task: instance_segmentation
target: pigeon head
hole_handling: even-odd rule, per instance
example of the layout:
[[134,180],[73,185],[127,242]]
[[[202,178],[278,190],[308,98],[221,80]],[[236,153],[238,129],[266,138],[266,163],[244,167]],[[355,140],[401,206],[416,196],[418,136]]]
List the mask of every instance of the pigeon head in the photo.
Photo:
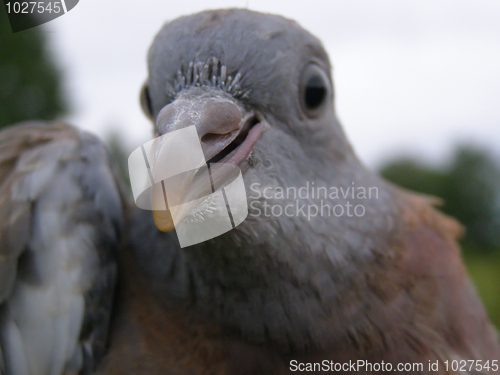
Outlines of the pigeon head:
[[[146,254],[141,255],[148,273],[162,294],[191,301],[225,326],[237,330],[253,343],[270,340],[284,348],[322,345],[325,337],[333,337],[324,325],[342,294],[353,285],[340,282],[360,272],[358,268],[373,260],[391,230],[394,210],[390,194],[384,182],[364,168],[355,155],[341,128],[334,111],[334,92],[329,59],[320,41],[293,21],[278,16],[237,9],[204,12],[179,18],[166,24],[157,35],[149,51],[149,75],[141,93],[143,111],[154,122],[156,136],[195,125],[206,161],[219,161],[237,165],[241,168],[249,202],[249,216],[233,230],[211,240],[180,250],[171,233],[156,232]],[[308,304],[308,310],[302,309],[298,300]]]
[[[338,164],[355,157],[334,113],[333,99],[334,93],[329,59],[319,40],[303,29],[295,22],[282,17],[238,9],[205,12],[177,19],[165,25],[155,38],[149,53],[149,77],[141,93],[141,101],[144,112],[155,124],[155,135],[161,135],[195,124],[207,162],[234,163],[244,169],[247,188],[254,182],[275,186],[295,184],[311,172],[315,172],[309,179],[331,174],[332,162]],[[283,169],[279,174],[283,181],[262,181],[276,170]],[[256,168],[248,168],[251,163]],[[269,172],[259,170],[263,167]]]
[[[168,105],[185,98],[189,100],[202,94],[233,103],[244,113],[243,120],[253,115],[253,121],[266,120],[277,131],[303,138],[317,146],[318,138],[339,141],[345,137],[335,134],[331,119],[333,115],[333,88],[330,75],[331,66],[320,41],[293,22],[282,17],[235,9],[205,12],[180,18],[165,25],[155,39],[149,53],[149,78],[143,96],[143,106],[147,114],[156,120],[156,131],[160,133],[171,130],[165,122],[172,119],[162,116]],[[208,128],[204,131],[222,135],[224,129]]]

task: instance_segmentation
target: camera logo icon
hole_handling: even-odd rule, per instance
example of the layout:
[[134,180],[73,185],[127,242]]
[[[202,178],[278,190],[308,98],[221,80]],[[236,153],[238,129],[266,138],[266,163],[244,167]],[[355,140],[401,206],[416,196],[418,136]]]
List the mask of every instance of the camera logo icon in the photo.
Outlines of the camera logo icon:
[[243,222],[249,214],[245,187],[241,171],[236,165],[225,163],[207,163],[205,159],[195,125],[168,133],[145,143],[130,154],[128,161],[129,173],[134,200],[139,209],[152,210],[156,225],[160,230],[169,231],[175,228],[181,247],[185,247],[206,241],[229,231]]

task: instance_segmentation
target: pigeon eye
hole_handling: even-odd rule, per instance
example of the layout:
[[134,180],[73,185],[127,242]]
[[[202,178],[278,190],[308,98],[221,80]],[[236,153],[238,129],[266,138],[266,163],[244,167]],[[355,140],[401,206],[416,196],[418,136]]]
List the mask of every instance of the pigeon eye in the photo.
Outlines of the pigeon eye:
[[317,116],[326,103],[329,96],[329,81],[324,71],[314,64],[311,64],[307,66],[302,75],[300,89],[301,100],[302,106],[305,112],[309,117],[313,117]]

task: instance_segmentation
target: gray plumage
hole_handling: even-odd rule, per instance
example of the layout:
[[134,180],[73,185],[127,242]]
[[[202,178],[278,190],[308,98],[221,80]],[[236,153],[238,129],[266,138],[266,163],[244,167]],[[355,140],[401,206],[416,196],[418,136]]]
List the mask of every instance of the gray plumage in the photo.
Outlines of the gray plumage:
[[3,130],[0,136],[0,165],[1,169],[0,204],[2,216],[0,242],[2,254],[0,265],[2,269],[0,308],[0,351],[3,357],[2,374],[17,375],[90,373],[104,352],[116,275],[116,249],[123,218],[120,198],[105,150],[97,139],[63,124],[26,123]]
[[[314,358],[387,360],[392,362],[458,358],[497,359],[498,349],[494,331],[488,325],[482,308],[456,256],[454,237],[461,231],[456,223],[432,209],[433,199],[414,195],[395,188],[364,167],[354,154],[335,115],[330,62],[320,42],[294,22],[281,17],[242,10],[219,10],[183,17],[166,24],[156,37],[149,52],[149,75],[143,95],[146,114],[156,122],[155,130],[158,135],[189,125],[196,124],[203,147],[210,148],[203,141],[206,134],[219,134],[216,127],[205,129],[213,120],[198,103],[209,98],[231,102],[245,115],[251,115],[266,128],[242,165],[250,208],[250,216],[234,230],[212,240],[182,250],[176,245],[174,235],[149,230],[153,224],[147,213],[136,213],[140,218],[133,227],[132,241],[137,239],[135,256],[157,299],[181,301],[198,314],[213,321],[246,342],[263,347],[263,352],[292,356],[321,353]],[[362,205],[366,210],[364,215],[317,216],[309,219],[303,215],[253,216],[251,207],[294,204],[309,206]],[[375,189],[375,196],[340,197],[336,199],[264,197],[264,188],[302,187],[309,183],[319,187]],[[309,68],[324,79],[325,103],[311,110],[304,103],[304,80]],[[222,66],[226,77],[238,77],[238,91],[247,93],[241,97],[200,77],[221,76]],[[408,239],[417,228],[425,242],[413,245]],[[437,290],[436,294],[422,292],[426,287]],[[463,311],[457,312],[453,306],[460,304]],[[281,373],[277,366],[268,372]],[[427,316],[427,308],[436,314]]]
[[[237,228],[211,240],[182,249],[175,234],[158,231],[173,229],[167,212],[134,210],[129,217],[122,212],[120,194],[105,152],[95,139],[59,124],[51,125],[48,138],[11,149],[1,142],[42,136],[40,125],[24,126],[0,135],[0,212],[0,272],[0,364],[5,374],[53,374],[91,371],[102,355],[108,327],[116,269],[114,253],[119,237],[120,218],[129,218],[117,262],[120,268],[119,288],[109,331],[109,351],[98,364],[96,374],[293,374],[290,361],[346,363],[361,360],[373,363],[424,363],[422,370],[409,372],[427,374],[429,361],[439,362],[439,374],[450,373],[443,365],[452,360],[499,360],[497,337],[467,276],[455,241],[462,227],[432,207],[437,200],[398,189],[364,167],[354,153],[336,117],[330,61],[320,42],[292,21],[276,16],[235,9],[203,12],[167,23],[155,38],[149,53],[149,76],[140,94],[144,112],[155,124],[155,136],[195,125],[206,160],[239,165],[242,171],[249,202],[249,216]],[[267,215],[262,212],[263,206],[322,207],[331,214],[308,216],[300,209],[293,214]],[[363,215],[332,214],[335,206],[363,206]],[[312,195],[310,188],[331,188],[352,193],[333,196]],[[309,186],[308,195],[282,196],[287,189]],[[224,182],[224,170],[210,169],[214,184]],[[56,318],[35,307],[40,304],[52,307]],[[353,188],[362,188],[371,194],[352,194]]]

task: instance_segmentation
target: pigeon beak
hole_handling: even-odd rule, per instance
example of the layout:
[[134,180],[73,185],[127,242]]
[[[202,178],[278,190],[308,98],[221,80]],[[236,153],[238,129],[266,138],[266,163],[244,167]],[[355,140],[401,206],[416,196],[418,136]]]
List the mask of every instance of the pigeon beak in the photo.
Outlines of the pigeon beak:
[[[217,188],[228,178],[228,174],[234,170],[234,166],[239,166],[246,160],[263,131],[266,127],[253,112],[246,111],[241,104],[225,93],[214,90],[204,90],[200,88],[194,88],[180,94],[176,100],[162,109],[159,113],[156,122],[156,132],[159,136],[194,125],[198,135],[205,160],[209,165],[216,162],[211,169],[212,188]],[[171,194],[167,196],[167,210],[153,210],[153,214],[156,225],[161,231],[171,231],[189,212],[189,205],[175,206],[172,201],[178,202],[187,197],[198,197],[210,194],[211,190],[206,192],[206,185],[197,180],[197,169],[185,175],[178,185],[173,199]],[[153,192],[152,196],[158,196],[163,197],[162,191]],[[157,184],[155,189],[162,189],[161,185]]]

